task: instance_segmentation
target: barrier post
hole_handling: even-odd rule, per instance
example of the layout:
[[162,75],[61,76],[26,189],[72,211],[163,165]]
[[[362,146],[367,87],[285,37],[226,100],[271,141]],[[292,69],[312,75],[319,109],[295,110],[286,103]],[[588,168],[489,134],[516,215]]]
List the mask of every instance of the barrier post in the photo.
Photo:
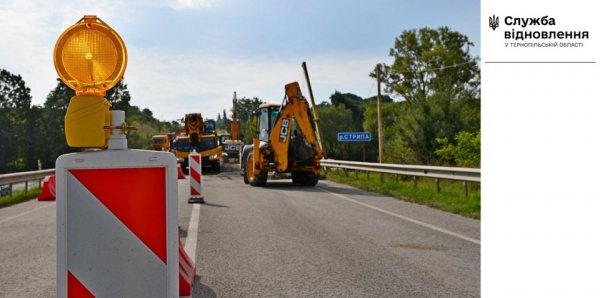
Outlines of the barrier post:
[[190,153],[188,158],[189,164],[190,193],[190,196],[187,203],[204,203],[205,201],[202,195],[202,186],[201,184],[202,176],[201,155],[194,150],[192,153]]

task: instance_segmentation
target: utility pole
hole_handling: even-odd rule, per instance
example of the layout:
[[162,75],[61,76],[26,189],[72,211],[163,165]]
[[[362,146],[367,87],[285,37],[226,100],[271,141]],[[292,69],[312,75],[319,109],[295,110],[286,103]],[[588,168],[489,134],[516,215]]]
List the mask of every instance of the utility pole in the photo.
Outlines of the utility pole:
[[378,65],[376,70],[377,74],[377,83],[378,89],[377,87],[378,93],[377,99],[378,113],[378,129],[379,149],[379,162],[383,164],[383,142],[382,121],[382,110],[381,95],[381,91],[380,72],[380,66]]
[[317,131],[317,139],[320,146],[323,152],[324,158],[328,157],[327,156],[327,151],[323,143],[322,136],[323,136],[320,125],[318,114],[317,107],[315,104],[314,98],[311,85],[307,68],[306,62],[302,62],[302,67],[304,71],[305,77],[306,80],[312,106],[313,115],[313,119],[315,123]]

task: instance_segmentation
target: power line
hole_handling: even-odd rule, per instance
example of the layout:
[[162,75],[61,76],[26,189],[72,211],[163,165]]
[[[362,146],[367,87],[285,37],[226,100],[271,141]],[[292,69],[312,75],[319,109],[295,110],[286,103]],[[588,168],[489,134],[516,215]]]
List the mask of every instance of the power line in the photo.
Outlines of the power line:
[[[447,66],[443,66],[438,68],[434,68],[423,70],[421,71],[424,72],[425,72],[437,70],[443,70],[449,68],[453,68],[461,65],[473,63],[475,62],[462,62],[464,63],[459,63]],[[412,73],[416,71],[395,71],[393,72],[400,73]]]
[[369,98],[371,92],[376,81],[377,80],[374,80],[369,92],[366,98]]

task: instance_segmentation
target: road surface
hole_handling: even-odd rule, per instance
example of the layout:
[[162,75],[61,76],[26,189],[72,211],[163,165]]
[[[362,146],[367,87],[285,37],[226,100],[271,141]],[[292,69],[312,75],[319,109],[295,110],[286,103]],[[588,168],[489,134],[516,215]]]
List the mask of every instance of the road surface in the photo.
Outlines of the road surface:
[[[257,188],[244,184],[238,172],[226,171],[236,167],[229,165],[221,174],[203,176],[203,189],[206,205],[188,205],[189,180],[179,180],[179,215],[180,237],[198,264],[193,297],[480,297],[480,221],[466,218],[327,181],[321,181],[315,188],[294,186],[290,180],[269,181],[266,188]],[[55,297],[56,227],[55,203],[30,201],[0,210],[0,297]]]

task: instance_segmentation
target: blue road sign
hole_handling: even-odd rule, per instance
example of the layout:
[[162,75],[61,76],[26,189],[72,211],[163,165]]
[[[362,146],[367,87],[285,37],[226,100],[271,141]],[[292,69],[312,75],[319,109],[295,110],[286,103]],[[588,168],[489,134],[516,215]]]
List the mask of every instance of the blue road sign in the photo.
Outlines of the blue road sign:
[[370,141],[371,139],[371,134],[368,132],[341,132],[339,133],[338,134],[338,141]]

